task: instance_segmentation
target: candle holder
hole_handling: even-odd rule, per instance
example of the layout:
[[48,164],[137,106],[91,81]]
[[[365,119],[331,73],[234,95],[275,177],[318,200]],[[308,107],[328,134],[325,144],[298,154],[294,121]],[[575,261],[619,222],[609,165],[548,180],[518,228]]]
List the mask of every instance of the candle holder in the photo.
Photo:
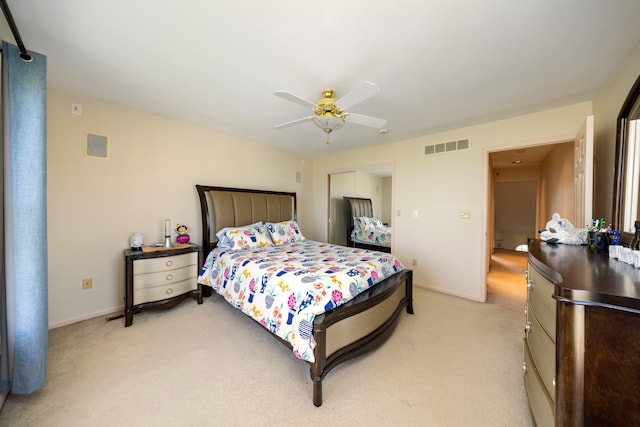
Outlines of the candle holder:
[[165,223],[165,236],[164,247],[166,248],[170,248],[172,247],[171,242],[171,235],[170,237],[171,229],[171,220],[166,218]]

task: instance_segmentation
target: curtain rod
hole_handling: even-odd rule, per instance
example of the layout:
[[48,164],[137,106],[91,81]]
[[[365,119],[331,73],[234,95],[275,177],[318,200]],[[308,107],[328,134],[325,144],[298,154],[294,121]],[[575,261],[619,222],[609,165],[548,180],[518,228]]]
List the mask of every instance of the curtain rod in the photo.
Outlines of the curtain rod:
[[29,62],[33,60],[32,56],[28,53],[23,42],[18,29],[13,18],[6,0],[0,0],[0,6],[14,38],[17,44],[20,51],[19,57],[23,60]]

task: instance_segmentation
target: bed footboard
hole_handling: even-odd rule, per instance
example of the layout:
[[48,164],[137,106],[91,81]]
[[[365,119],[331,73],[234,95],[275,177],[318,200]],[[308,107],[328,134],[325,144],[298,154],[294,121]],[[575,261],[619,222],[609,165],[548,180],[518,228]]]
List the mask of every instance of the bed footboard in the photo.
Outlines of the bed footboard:
[[407,313],[413,314],[412,297],[412,270],[404,270],[385,281],[364,292],[338,310],[333,310],[317,317],[314,322],[314,336],[316,340],[315,357],[315,362],[311,364],[310,373],[313,383],[313,404],[318,407],[322,405],[322,381],[329,371],[341,363],[359,356],[380,346],[392,333],[398,321],[402,310],[406,308]]

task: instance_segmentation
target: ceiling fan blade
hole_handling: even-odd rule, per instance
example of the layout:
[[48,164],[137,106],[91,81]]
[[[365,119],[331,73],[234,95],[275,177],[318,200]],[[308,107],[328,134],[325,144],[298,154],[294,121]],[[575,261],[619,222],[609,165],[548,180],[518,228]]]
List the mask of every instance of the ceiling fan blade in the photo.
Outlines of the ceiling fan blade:
[[386,125],[387,120],[379,118],[358,114],[350,113],[346,113],[345,121],[351,123],[380,129]]
[[274,93],[274,95],[302,106],[308,108],[316,109],[318,106],[317,104],[304,98],[298,96],[290,92],[283,90],[279,90]]
[[341,109],[346,110],[370,97],[380,92],[378,86],[371,82],[366,81],[361,85],[349,92],[337,101],[336,103]]
[[310,120],[314,118],[316,116],[310,116],[306,117],[287,122],[279,124],[274,126],[275,129],[281,129],[286,128],[300,124]]

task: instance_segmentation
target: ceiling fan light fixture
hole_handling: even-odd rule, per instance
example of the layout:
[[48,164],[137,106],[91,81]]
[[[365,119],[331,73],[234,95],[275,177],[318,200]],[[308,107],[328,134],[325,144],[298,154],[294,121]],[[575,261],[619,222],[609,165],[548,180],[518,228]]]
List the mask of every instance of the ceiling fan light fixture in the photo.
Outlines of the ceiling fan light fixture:
[[335,116],[331,114],[326,114],[313,117],[312,120],[314,124],[325,132],[325,133],[329,133],[335,130],[342,128],[345,124],[344,118]]
[[288,127],[311,120],[319,128],[325,132],[327,139],[327,145],[330,141],[330,133],[341,128],[348,122],[363,126],[374,127],[381,130],[386,124],[386,120],[359,114],[356,114],[344,111],[345,108],[349,108],[376,94],[379,90],[375,84],[370,82],[365,83],[348,93],[337,101],[334,97],[335,93],[333,89],[324,89],[322,92],[322,98],[314,103],[306,99],[284,90],[275,91],[274,95],[311,109],[315,116],[310,116],[284,123],[275,126],[275,128],[280,129]]

